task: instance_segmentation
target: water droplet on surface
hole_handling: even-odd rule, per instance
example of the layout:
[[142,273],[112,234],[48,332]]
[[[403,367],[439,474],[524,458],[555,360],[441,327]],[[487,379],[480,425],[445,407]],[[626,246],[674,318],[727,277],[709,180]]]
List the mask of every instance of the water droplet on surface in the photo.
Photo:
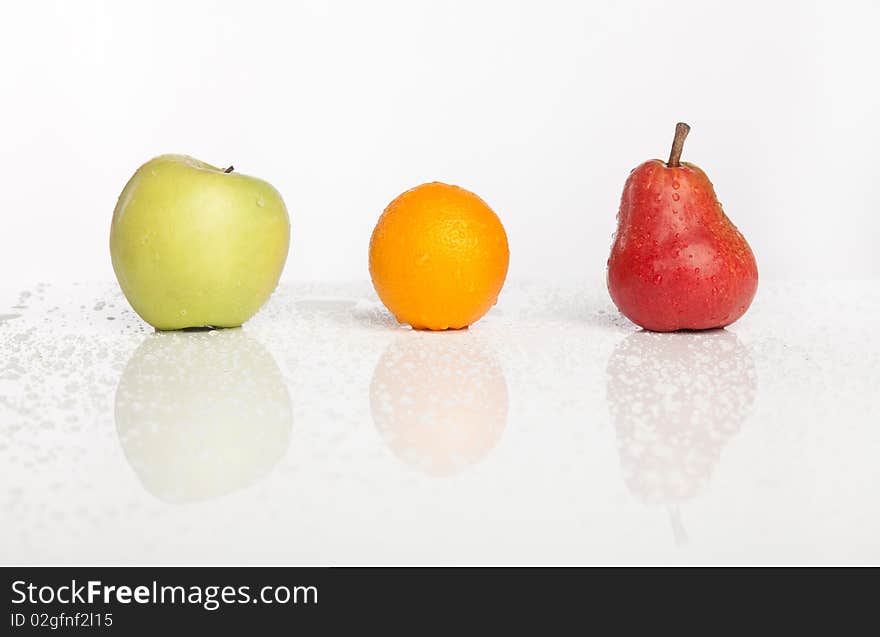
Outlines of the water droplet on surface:
[[674,201],[678,201],[680,199],[680,195],[677,193],[673,193],[672,196],[672,198]]
[[701,268],[697,267],[693,269],[695,274],[699,274],[700,273],[700,269]]
[[260,207],[264,207],[265,203],[265,201],[263,197],[262,196],[258,196],[256,200],[256,205]]
[[653,281],[654,284],[658,284],[661,283],[662,279],[662,275],[658,274],[654,276]]
[[673,180],[672,185],[673,189],[679,189],[680,185],[678,181],[677,180]]

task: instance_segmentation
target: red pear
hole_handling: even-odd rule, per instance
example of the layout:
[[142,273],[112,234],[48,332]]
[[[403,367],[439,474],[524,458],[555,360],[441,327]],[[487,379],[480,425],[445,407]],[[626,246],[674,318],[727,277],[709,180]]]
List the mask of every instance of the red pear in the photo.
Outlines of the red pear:
[[680,162],[683,143],[690,129],[687,124],[678,123],[668,163],[657,159],[647,161],[633,170],[626,181],[617,218],[618,224],[608,264],[607,283],[613,301],[625,316],[645,329],[663,332],[685,329],[707,329],[724,327],[739,319],[749,307],[757,290],[758,274],[755,258],[747,241],[725,214],[707,175],[694,164]]

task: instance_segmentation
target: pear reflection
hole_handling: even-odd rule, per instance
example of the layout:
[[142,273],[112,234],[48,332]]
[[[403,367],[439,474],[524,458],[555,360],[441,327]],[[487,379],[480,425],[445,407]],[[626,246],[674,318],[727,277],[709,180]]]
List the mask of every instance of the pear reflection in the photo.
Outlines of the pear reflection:
[[389,447],[399,458],[430,475],[438,476],[454,474],[484,458],[499,440],[506,425],[508,408],[508,390],[502,369],[485,343],[472,333],[461,331],[431,334],[412,331],[401,335],[385,351],[374,371],[370,392],[373,421]]
[[750,352],[731,331],[718,330],[708,332],[659,334],[640,331],[624,339],[614,350],[607,367],[607,399],[616,434],[623,477],[630,491],[647,503],[667,505],[676,541],[682,542],[687,539],[679,508],[681,503],[698,495],[710,481],[725,446],[740,429],[754,403],[756,392],[756,373]]
[[280,369],[266,349],[240,328],[214,331],[159,333],[148,336],[135,352],[125,368],[116,391],[115,416],[118,435],[127,459],[147,489],[163,501],[180,503],[212,498],[253,484],[270,472],[288,449],[291,427],[291,403]]

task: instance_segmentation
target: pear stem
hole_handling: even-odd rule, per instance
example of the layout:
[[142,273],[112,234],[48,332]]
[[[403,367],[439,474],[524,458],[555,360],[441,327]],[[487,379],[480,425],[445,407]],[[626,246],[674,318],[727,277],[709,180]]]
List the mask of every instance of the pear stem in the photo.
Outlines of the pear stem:
[[234,166],[230,165],[230,166],[226,168],[223,172],[226,174],[232,173],[234,169]]
[[676,124],[675,134],[668,162],[667,163],[667,167],[679,167],[684,142],[690,130],[690,126],[682,121]]

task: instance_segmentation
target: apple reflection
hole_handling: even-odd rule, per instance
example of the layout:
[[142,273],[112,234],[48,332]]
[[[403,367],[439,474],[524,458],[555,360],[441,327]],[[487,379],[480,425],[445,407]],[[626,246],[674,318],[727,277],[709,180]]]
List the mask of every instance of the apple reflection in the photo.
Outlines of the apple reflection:
[[408,331],[391,343],[376,366],[370,387],[371,409],[374,424],[391,450],[405,462],[432,476],[453,475],[484,458],[498,442],[506,426],[508,409],[508,391],[502,368],[486,344],[475,335],[467,331],[432,333]]
[[148,491],[164,502],[182,503],[212,498],[252,485],[267,475],[284,455],[289,445],[292,415],[290,398],[279,368],[265,348],[240,328],[208,331],[156,333],[148,336],[131,357],[118,384],[115,401],[115,418],[118,435],[126,457]]
[[733,333],[724,329],[705,332],[658,333],[636,332],[625,339],[614,349],[607,366],[607,401],[616,434],[622,473],[628,489],[647,504],[666,505],[677,543],[687,539],[679,508],[680,504],[697,496],[710,481],[726,444],[737,434],[752,408],[756,394],[756,372],[750,352]]

